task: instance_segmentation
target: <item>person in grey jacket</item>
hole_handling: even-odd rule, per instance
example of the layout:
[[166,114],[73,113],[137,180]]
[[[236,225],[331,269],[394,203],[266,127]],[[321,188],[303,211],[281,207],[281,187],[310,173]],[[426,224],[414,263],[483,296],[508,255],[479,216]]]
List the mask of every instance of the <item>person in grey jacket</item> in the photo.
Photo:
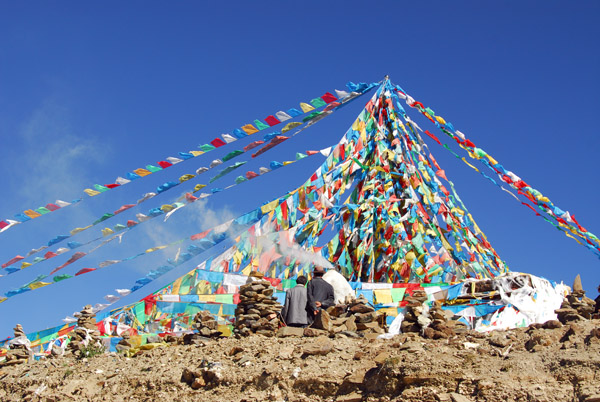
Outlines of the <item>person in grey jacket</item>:
[[307,282],[307,278],[303,276],[298,276],[295,287],[287,290],[286,295],[285,304],[281,314],[286,324],[287,325],[293,327],[306,327],[308,324],[308,320],[306,308],[307,306],[307,289],[304,287]]

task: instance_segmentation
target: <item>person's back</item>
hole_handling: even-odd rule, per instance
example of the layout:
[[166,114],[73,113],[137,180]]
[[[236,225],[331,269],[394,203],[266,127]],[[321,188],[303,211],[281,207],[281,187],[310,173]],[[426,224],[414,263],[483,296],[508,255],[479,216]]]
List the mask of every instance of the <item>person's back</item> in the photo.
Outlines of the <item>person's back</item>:
[[307,290],[305,287],[307,280],[305,276],[299,276],[296,281],[297,285],[293,288],[287,290],[285,304],[281,314],[287,326],[294,326],[303,327],[308,324],[308,319],[306,310],[307,302]]
[[309,283],[307,288],[308,302],[308,310],[312,315],[316,315],[320,309],[326,309],[334,305],[334,290],[332,286],[322,278],[325,272],[322,267],[315,267],[313,273],[313,277]]

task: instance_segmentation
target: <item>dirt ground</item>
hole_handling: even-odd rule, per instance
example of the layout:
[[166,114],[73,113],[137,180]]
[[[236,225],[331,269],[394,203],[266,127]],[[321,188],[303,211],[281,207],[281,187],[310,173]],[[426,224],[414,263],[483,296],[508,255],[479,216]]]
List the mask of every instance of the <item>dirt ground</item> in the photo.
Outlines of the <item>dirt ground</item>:
[[0,369],[0,401],[328,401],[449,401],[454,402],[477,401],[600,401],[600,320],[591,320],[551,329],[531,327],[486,335],[470,332],[447,339],[427,340],[415,334],[400,334],[389,340],[372,340],[342,336],[298,337],[276,338],[257,335],[242,339],[203,340],[195,345],[165,344],[129,358],[113,353],[77,360],[71,355]]

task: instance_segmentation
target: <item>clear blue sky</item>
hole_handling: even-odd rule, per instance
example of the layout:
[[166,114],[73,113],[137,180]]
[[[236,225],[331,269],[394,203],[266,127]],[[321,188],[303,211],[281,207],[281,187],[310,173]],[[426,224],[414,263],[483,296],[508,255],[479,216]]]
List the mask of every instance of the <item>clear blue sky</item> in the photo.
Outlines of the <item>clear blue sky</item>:
[[[185,2],[167,4],[156,2],[105,2],[98,6],[73,2],[3,2],[0,6],[0,184],[0,219],[59,199],[68,200],[81,197],[83,188],[112,182],[129,171],[191,149],[233,129],[344,86],[347,81],[380,81],[386,73],[416,99],[431,107],[504,165],[577,218],[582,225],[599,236],[597,153],[600,149],[596,120],[600,106],[599,2],[511,1],[499,3],[470,1],[421,3],[392,1],[368,2]],[[600,278],[598,258],[532,213],[426,137],[442,167],[493,246],[510,268],[569,283],[580,272],[589,296],[595,297]],[[217,221],[240,214],[301,184],[323,159],[317,156],[212,197],[201,209],[182,210],[163,225],[162,219],[125,234],[122,245],[112,244],[61,271],[72,274],[106,259],[123,258],[157,245],[201,231]],[[95,304],[116,288],[130,288],[135,280],[163,263],[170,251],[121,264],[9,299],[0,305],[0,339],[12,334],[10,328],[20,321],[28,332],[60,324],[60,320],[88,303]],[[163,182],[175,179],[238,147],[234,144],[94,198],[31,221],[0,234],[0,263],[45,244],[48,240],[134,201]],[[336,144],[368,98],[363,98],[263,157],[246,165],[253,169],[272,160],[291,160],[296,152]],[[17,287],[67,260],[61,256],[0,279],[0,294]],[[202,259],[196,258],[120,303],[135,301],[194,267]],[[173,190],[107,223],[109,227],[175,198],[185,188]],[[73,239],[82,242],[99,234],[97,227]],[[227,186],[235,176],[227,176],[214,185]]]

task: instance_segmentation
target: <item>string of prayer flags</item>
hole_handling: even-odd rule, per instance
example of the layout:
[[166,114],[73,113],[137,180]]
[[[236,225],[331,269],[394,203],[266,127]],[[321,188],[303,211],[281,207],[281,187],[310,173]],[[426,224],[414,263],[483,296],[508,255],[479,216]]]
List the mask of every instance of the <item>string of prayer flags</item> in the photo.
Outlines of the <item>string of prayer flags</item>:
[[[289,119],[288,117],[297,117],[316,108],[301,101],[300,106],[303,111],[301,114],[296,108],[289,109],[287,113],[282,111],[275,113],[283,119],[278,119],[270,114],[265,120],[266,124],[259,120],[254,120],[255,127],[251,124],[244,125],[241,129],[236,129],[230,134],[222,134],[221,138],[217,137],[208,144],[198,146],[201,151],[179,152],[177,157],[166,157],[167,161],[161,161],[157,162],[161,170],[173,165],[223,146],[247,135],[251,135],[262,130],[269,128]],[[91,197],[96,196],[113,188],[124,185],[132,181],[159,171],[158,167],[148,164],[146,169],[139,168],[127,173],[126,178],[118,177],[115,182],[104,185],[96,184],[91,188],[83,189],[84,193]],[[55,210],[47,206],[56,206],[56,204],[49,204],[44,207],[40,207],[36,209],[28,209],[23,212],[14,215],[14,219],[8,219],[0,220],[0,234],[16,225],[39,217]],[[338,99],[327,91],[324,95],[311,101],[321,107]],[[293,122],[286,125],[282,131],[284,133],[303,123]],[[367,91],[377,83],[373,83],[360,89],[360,91],[355,97]],[[82,201],[78,199],[73,201],[72,203]],[[351,98],[351,93],[346,96]],[[61,208],[70,204],[66,203]]]

